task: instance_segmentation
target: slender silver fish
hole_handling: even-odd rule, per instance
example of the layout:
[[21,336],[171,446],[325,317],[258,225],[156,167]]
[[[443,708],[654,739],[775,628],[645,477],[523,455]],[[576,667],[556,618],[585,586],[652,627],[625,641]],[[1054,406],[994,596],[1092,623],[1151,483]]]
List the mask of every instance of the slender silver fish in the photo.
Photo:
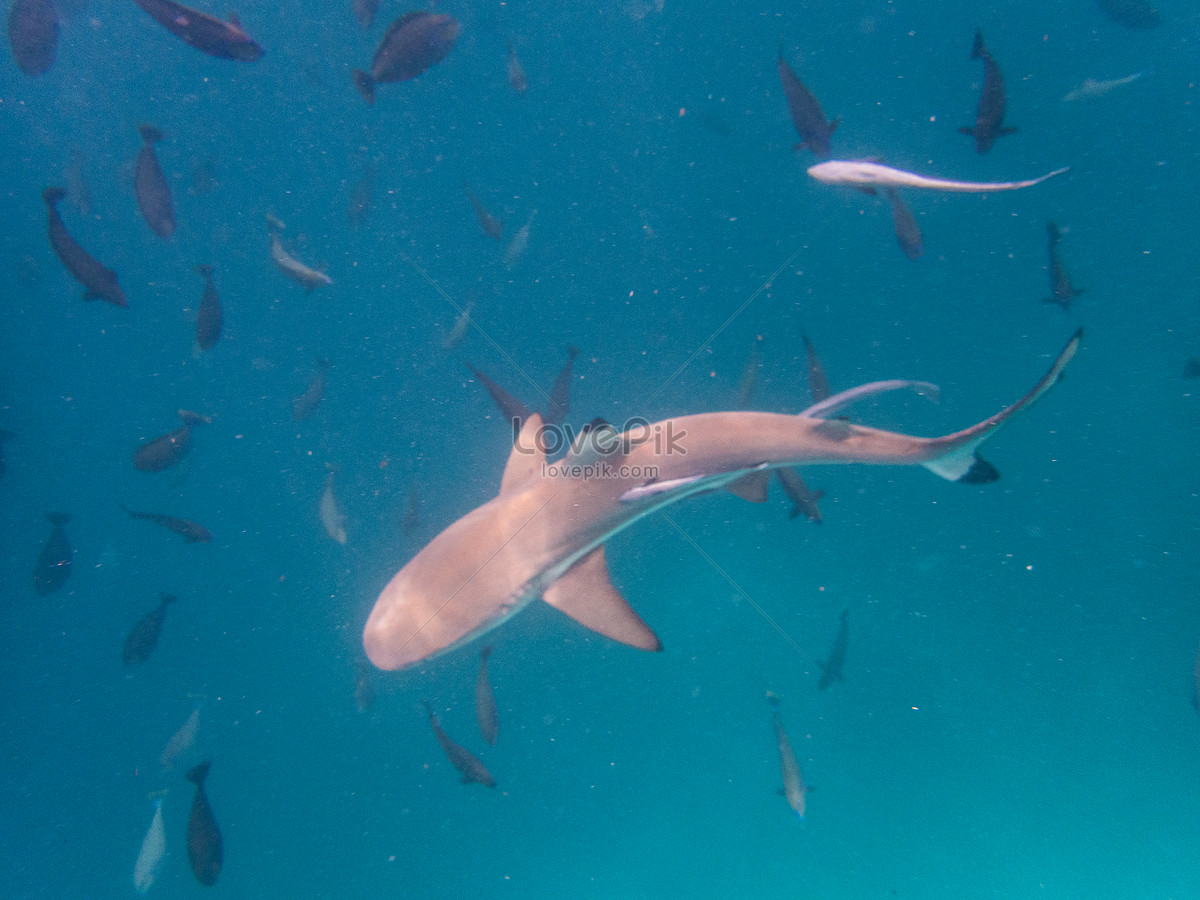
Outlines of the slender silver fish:
[[768,690],[767,697],[773,712],[773,722],[780,760],[784,796],[801,821],[806,817],[806,796],[809,789],[805,782],[795,755],[783,725],[779,712],[780,698]]
[[953,192],[990,192],[1021,189],[1031,187],[1068,171],[1070,167],[1063,167],[1035,179],[1009,182],[968,182],[929,177],[867,161],[830,160],[810,167],[807,171],[817,181],[828,184],[853,186],[874,192],[875,187],[908,187]]

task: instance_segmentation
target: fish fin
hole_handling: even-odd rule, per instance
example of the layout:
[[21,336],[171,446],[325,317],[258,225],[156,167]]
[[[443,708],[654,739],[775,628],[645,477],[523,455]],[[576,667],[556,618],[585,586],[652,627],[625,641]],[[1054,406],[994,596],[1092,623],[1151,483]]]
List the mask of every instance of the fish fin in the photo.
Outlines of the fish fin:
[[66,196],[65,190],[59,187],[53,186],[44,189],[42,196],[44,201],[48,206],[53,207]]
[[188,780],[197,785],[197,787],[202,789],[211,764],[211,760],[207,760],[195,766],[188,771],[185,776]]
[[513,492],[525,486],[538,476],[546,461],[545,448],[540,439],[543,426],[541,416],[534,412],[527,417],[515,441],[503,474],[499,495]]
[[647,651],[659,651],[663,648],[660,640],[610,582],[603,545],[581,559],[544,591],[543,598],[545,602],[587,628],[620,643]]
[[1000,129],[997,136],[1006,136],[1014,134],[1018,132],[1018,127],[1014,126],[1005,126]]
[[370,104],[374,104],[375,94],[375,81],[370,74],[355,68],[352,72],[354,83],[361,96]]
[[724,489],[735,496],[753,503],[762,503],[767,501],[771,473],[768,468],[759,468],[729,483]]
[[958,129],[958,133],[970,136],[975,136],[975,131],[974,127],[970,126],[963,126]]
[[988,52],[984,43],[984,40],[980,29],[977,29],[975,35],[970,56],[970,58],[975,59],[986,57]]

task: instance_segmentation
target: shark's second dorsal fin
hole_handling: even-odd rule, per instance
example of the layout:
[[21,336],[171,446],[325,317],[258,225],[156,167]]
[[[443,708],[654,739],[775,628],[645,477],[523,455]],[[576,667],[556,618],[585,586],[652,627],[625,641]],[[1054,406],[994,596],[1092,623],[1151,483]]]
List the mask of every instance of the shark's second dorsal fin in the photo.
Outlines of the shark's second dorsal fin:
[[545,448],[542,439],[542,420],[539,414],[533,413],[526,418],[512,449],[504,471],[499,494],[503,495],[521,489],[539,476],[546,462]]
[[543,596],[545,602],[587,628],[614,640],[642,650],[659,651],[663,647],[658,638],[613,586],[609,578],[603,545],[584,557],[545,590]]

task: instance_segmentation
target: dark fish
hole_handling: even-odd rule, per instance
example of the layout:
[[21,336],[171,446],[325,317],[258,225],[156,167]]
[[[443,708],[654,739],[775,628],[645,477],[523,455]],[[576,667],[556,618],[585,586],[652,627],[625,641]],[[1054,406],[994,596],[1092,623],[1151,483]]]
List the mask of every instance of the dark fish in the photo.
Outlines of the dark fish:
[[369,30],[372,25],[377,12],[379,4],[379,0],[353,0],[352,11],[355,19],[363,30]]
[[356,708],[359,712],[367,712],[374,704],[374,692],[372,684],[370,667],[360,660],[357,665],[357,673],[354,696]]
[[125,665],[133,665],[147,660],[157,644],[165,617],[167,606],[178,599],[172,594],[160,593],[160,605],[139,620],[127,636],[122,653],[122,660]]
[[361,227],[371,213],[377,176],[376,167],[372,164],[368,164],[364,169],[362,174],[353,187],[351,191],[347,206],[347,217],[350,224],[356,228]]
[[493,691],[488,675],[487,662],[493,648],[489,645],[483,648],[480,653],[480,665],[475,686],[475,705],[477,720],[483,740],[490,746],[496,746],[499,724],[498,711]]
[[844,681],[843,669],[845,662],[848,646],[848,610],[841,611],[839,628],[833,646],[826,661],[819,663],[822,672],[818,682],[818,690],[824,690],[831,686],[835,681]]
[[830,386],[822,364],[807,334],[802,332],[802,338],[805,350],[810,391],[814,403],[819,403],[828,398],[831,394]]
[[773,711],[773,722],[779,755],[783,782],[783,793],[791,807],[802,821],[805,817],[806,809],[806,795],[809,790],[804,780],[796,758],[785,730],[779,712],[780,700],[778,696],[768,690],[767,697]]
[[823,490],[813,491],[805,482],[797,470],[791,467],[784,467],[773,470],[787,498],[793,505],[788,518],[795,518],[802,514],[810,521],[818,524],[822,523],[823,518],[817,502],[826,494]]
[[889,187],[884,189],[884,195],[890,207],[896,238],[903,253],[911,260],[919,260],[924,254],[921,231],[914,215],[895,189]]
[[83,300],[101,299],[120,307],[128,307],[126,297],[118,282],[116,273],[104,266],[81,247],[68,232],[57,210],[57,205],[65,195],[63,188],[49,187],[43,191],[43,198],[47,206],[47,227],[49,239],[52,248],[71,276],[85,287]]
[[1051,288],[1051,296],[1043,298],[1043,302],[1057,304],[1065,311],[1069,310],[1075,298],[1081,294],[1083,290],[1074,288],[1056,247],[1061,239],[1061,232],[1054,222],[1047,223],[1049,268]]
[[1097,0],[1098,7],[1112,20],[1127,27],[1134,29],[1145,29],[1155,27],[1160,24],[1161,18],[1156,8],[1147,0]]
[[186,455],[190,448],[192,426],[197,423],[211,424],[211,418],[186,410],[179,410],[178,415],[185,422],[182,426],[147,442],[138,447],[133,454],[134,467],[143,472],[156,472],[165,470],[175,465]]
[[496,787],[496,781],[480,760],[468,751],[454,742],[440,726],[430,704],[426,700],[425,705],[431,727],[441,748],[451,763],[462,775],[462,783],[478,783],[488,787]]
[[468,367],[477,381],[483,385],[500,411],[513,427],[514,441],[519,434],[524,421],[531,414],[530,410],[501,387],[481,372],[468,364]]
[[185,543],[207,543],[212,541],[212,534],[202,526],[188,520],[168,515],[133,511],[118,502],[119,507],[128,515],[134,519],[149,521],[183,537]]
[[12,439],[15,435],[11,432],[4,429],[0,428],[0,477],[2,477],[6,471],[6,462],[3,453],[3,445],[5,441]]
[[13,54],[19,68],[27,75],[39,75],[49,71],[55,60],[59,29],[58,17],[53,0],[15,0],[9,14],[7,25],[9,39]]
[[223,851],[221,834],[205,792],[204,785],[212,761],[205,761],[190,769],[185,777],[197,786],[190,813],[187,832],[187,848],[190,864],[197,879],[202,885],[211,886],[216,883],[222,865]]
[[488,236],[498,241],[502,239],[503,224],[487,210],[473,194],[464,181],[464,189],[482,230]]
[[1013,134],[1017,129],[1003,124],[1006,108],[1006,91],[1004,79],[999,67],[985,46],[981,31],[977,29],[971,54],[971,59],[982,59],[984,66],[984,79],[974,127],[964,126],[959,129],[960,133],[974,136],[977,153],[984,154],[991,148],[997,137]]
[[560,423],[564,420],[570,409],[569,398],[573,367],[573,363],[580,352],[576,347],[567,346],[568,359],[559,373],[552,388],[546,413],[543,417],[543,421],[548,425],[555,425]]
[[202,350],[211,349],[221,337],[223,328],[223,313],[221,303],[213,282],[214,266],[205,264],[196,266],[196,270],[205,280],[205,286],[198,312],[195,335],[196,345]]
[[507,45],[508,60],[507,64],[509,84],[514,91],[519,94],[526,92],[528,88],[527,78],[522,66],[516,55],[512,42],[508,40]]
[[831,154],[830,138],[840,121],[840,117],[828,122],[818,101],[784,60],[782,45],[777,62],[778,71],[794,127],[803,140],[792,149],[807,148],[820,158],[828,158]]
[[324,396],[326,373],[330,363],[325,359],[317,359],[308,386],[304,392],[293,400],[293,418],[298,421],[306,419],[313,414],[321,402]]
[[72,550],[63,526],[69,522],[70,516],[64,513],[51,512],[45,516],[53,527],[38,556],[33,573],[34,586],[37,593],[44,596],[58,590],[67,580],[70,574],[72,561]]
[[1191,379],[1200,377],[1200,357],[1190,357],[1185,364],[1182,377],[1186,379]]
[[133,0],[145,11],[169,31],[190,45],[203,52],[218,58],[250,62],[258,60],[263,54],[263,50],[242,28],[236,14],[231,14],[228,21],[223,21],[183,5],[167,0]]
[[143,218],[154,233],[164,239],[172,236],[175,229],[175,220],[172,196],[168,182],[156,156],[154,145],[164,139],[164,133],[156,127],[144,124],[137,126],[143,142],[136,161],[134,184],[138,208]]
[[415,78],[428,68],[444,59],[454,46],[460,31],[459,23],[447,15],[414,10],[397,19],[389,26],[373,58],[370,71],[353,70],[354,85],[368,103],[374,103],[375,89],[378,83],[398,82]]

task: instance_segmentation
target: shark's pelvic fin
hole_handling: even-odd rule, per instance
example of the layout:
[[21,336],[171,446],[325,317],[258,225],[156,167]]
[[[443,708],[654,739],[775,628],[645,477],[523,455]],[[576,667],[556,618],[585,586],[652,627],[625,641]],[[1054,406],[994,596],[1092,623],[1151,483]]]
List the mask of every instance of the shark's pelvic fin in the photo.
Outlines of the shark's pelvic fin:
[[545,448],[542,439],[542,418],[536,413],[532,413],[525,420],[508,459],[502,479],[499,494],[503,495],[523,488],[540,475],[546,462]]
[[724,489],[742,499],[755,503],[762,503],[767,501],[771,474],[770,469],[764,467],[750,472],[726,485]]
[[610,582],[603,545],[584,557],[545,590],[543,596],[544,601],[585,627],[618,642],[646,651],[661,651],[662,645],[658,638]]

